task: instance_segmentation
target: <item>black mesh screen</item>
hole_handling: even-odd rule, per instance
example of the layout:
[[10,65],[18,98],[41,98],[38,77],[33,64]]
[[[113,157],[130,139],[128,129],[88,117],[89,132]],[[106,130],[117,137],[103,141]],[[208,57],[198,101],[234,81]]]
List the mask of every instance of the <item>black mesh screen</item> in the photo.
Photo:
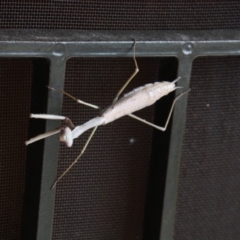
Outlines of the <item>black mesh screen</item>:
[[238,210],[240,207],[240,196],[239,192],[240,176],[239,158],[240,154],[239,142],[240,122],[239,123],[240,113],[240,69],[237,67],[240,63],[240,57],[205,57],[194,60],[191,82],[192,91],[189,95],[188,104],[188,109],[185,136],[183,148],[178,194],[177,211],[175,227],[175,239],[240,239],[240,231],[239,227],[240,215]]
[[1,131],[0,144],[1,148],[0,153],[0,190],[1,194],[0,201],[0,239],[19,239],[21,230],[21,222],[23,210],[23,201],[25,181],[26,154],[27,150],[24,146],[24,142],[28,136],[28,124],[30,105],[32,70],[32,61],[28,59],[0,59],[0,121]]
[[159,1],[154,0],[146,1],[119,1],[103,0],[100,4],[98,0],[84,1],[22,1],[4,0],[0,2],[1,28],[20,29],[68,29],[91,30],[175,30],[224,29],[239,29],[240,21],[239,15],[240,7],[240,2],[232,0],[233,1],[189,1],[185,0],[181,1],[167,1],[169,0]]

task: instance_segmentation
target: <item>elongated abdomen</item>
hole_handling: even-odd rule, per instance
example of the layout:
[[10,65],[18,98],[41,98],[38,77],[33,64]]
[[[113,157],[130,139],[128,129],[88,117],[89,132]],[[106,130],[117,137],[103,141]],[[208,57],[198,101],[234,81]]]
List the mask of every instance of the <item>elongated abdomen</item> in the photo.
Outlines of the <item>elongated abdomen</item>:
[[175,90],[175,83],[173,82],[156,82],[153,84],[148,84],[142,87],[137,88],[133,90],[133,91],[126,94],[120,99],[115,103],[108,107],[101,115],[105,120],[104,124],[106,124],[124,116],[144,108],[151,105],[157,101],[157,100],[171,92]]

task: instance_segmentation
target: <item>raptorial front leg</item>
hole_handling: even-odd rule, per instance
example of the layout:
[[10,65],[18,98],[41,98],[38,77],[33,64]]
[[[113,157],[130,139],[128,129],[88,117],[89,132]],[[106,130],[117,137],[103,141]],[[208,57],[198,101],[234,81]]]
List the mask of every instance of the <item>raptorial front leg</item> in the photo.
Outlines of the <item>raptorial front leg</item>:
[[136,75],[139,71],[138,65],[135,57],[135,50],[136,42],[134,38],[133,51],[133,58],[135,66],[135,69],[133,73],[129,78],[118,92],[116,96],[113,101],[114,104],[116,102],[123,91],[131,81]]
[[[72,128],[73,130],[74,126],[71,120],[68,118],[64,116],[55,115],[49,114],[30,114],[30,118],[40,119],[51,120],[63,120],[71,130]],[[62,130],[63,127],[62,126],[54,130],[52,130],[48,132],[44,133],[32,138],[27,141],[25,141],[25,144],[28,145],[35,142],[45,138],[49,137],[58,133]]]
[[30,114],[30,118],[40,119],[51,120],[63,120],[67,125],[68,126],[72,129],[74,128],[74,124],[72,122],[68,117],[56,115],[50,114]]
[[56,129],[48,132],[46,133],[44,133],[32,138],[27,141],[25,141],[25,145],[28,145],[35,142],[48,137],[56,134],[60,132],[62,127],[60,127]]

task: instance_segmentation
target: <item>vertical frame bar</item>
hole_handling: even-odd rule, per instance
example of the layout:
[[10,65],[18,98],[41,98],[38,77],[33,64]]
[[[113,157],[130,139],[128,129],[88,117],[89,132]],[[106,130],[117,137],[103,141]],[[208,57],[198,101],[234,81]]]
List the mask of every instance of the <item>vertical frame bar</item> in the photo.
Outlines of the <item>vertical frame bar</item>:
[[[53,218],[54,211],[55,191],[51,189],[53,183],[57,175],[57,165],[59,145],[58,137],[56,136],[54,137],[48,138],[45,140],[44,149],[41,187],[40,194],[39,212],[38,221],[37,240],[47,239],[46,240],[51,239]],[[66,58],[54,57],[51,58],[50,75],[50,80],[49,85],[58,88],[63,88],[65,76]],[[62,94],[58,94],[50,91],[49,93],[48,100],[47,113],[61,114],[63,97]],[[60,126],[59,121],[47,121],[46,130],[47,131],[54,129]]]
[[[162,220],[161,232],[160,236],[160,240],[172,240],[173,236],[177,198],[178,182],[180,167],[181,152],[185,127],[187,107],[187,94],[181,98],[177,104],[176,104],[173,116],[172,128],[169,155],[166,183],[164,202]],[[189,89],[193,58],[191,57],[184,56],[179,59],[178,76],[181,76],[182,78],[179,82],[180,87],[181,85],[185,89]]]

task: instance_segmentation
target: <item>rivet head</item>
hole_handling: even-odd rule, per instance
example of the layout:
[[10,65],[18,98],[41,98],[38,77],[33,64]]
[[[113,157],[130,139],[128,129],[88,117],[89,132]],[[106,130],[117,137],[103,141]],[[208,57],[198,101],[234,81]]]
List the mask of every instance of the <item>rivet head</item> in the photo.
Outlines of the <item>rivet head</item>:
[[52,52],[53,52],[53,55],[58,56],[63,56],[65,52],[65,46],[62,44],[58,44],[54,45]]
[[183,53],[186,55],[192,54],[193,48],[193,44],[191,42],[187,42],[186,44],[185,42],[182,48]]

